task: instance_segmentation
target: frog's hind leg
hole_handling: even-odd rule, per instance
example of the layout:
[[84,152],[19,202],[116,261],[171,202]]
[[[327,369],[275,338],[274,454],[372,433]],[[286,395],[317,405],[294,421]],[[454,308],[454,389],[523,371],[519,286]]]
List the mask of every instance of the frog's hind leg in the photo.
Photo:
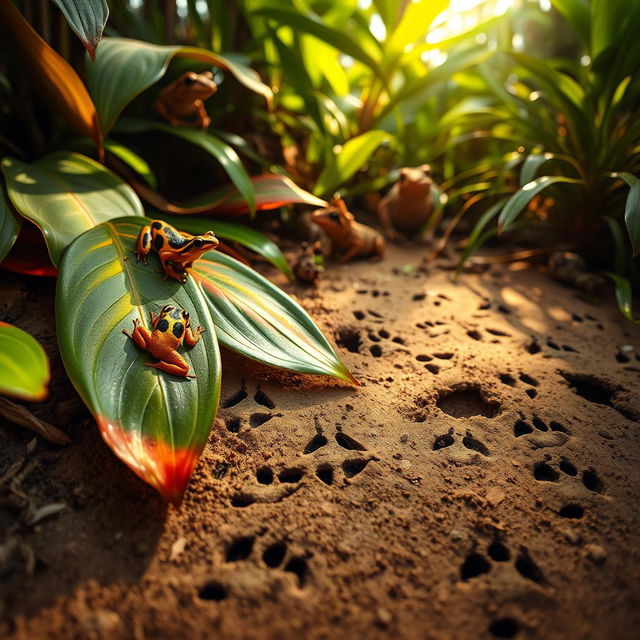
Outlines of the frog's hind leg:
[[148,225],[144,225],[141,229],[138,236],[136,247],[136,255],[137,261],[143,260],[147,264],[147,256],[151,249],[152,243],[151,227]]
[[132,339],[137,346],[141,349],[146,350],[149,339],[150,340],[151,336],[150,332],[144,327],[140,325],[140,321],[138,319],[134,319],[134,328],[132,333],[130,334],[125,330],[122,331],[125,335]]
[[189,365],[179,353],[173,350],[170,355],[172,362],[160,361],[156,363],[147,363],[146,366],[152,367],[173,375],[190,378],[195,378],[195,375],[188,375],[189,369]]

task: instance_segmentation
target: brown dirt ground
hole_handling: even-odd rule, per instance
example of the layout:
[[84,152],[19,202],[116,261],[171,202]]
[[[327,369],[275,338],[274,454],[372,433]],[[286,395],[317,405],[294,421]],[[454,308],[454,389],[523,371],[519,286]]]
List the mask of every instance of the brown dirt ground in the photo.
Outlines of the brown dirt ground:
[[0,495],[0,534],[21,546],[0,552],[0,637],[12,639],[336,639],[350,638],[453,639],[505,637],[563,639],[637,638],[640,621],[640,547],[638,543],[640,450],[639,421],[640,329],[622,319],[611,301],[597,307],[533,269],[497,267],[452,283],[447,272],[433,266],[426,275],[401,268],[419,261],[421,250],[392,248],[385,262],[330,267],[318,291],[289,287],[333,339],[363,386],[357,390],[280,374],[225,353],[223,408],[180,511],[170,508],[111,454],[67,381],[56,350],[51,282],[3,273],[0,277],[0,319],[11,321],[38,336],[53,359],[52,399],[34,410],[67,431],[74,444],[61,448],[39,441],[34,451],[30,433],[5,423],[0,427],[0,475],[23,462],[12,484],[38,506],[63,502],[67,508],[30,526],[19,518],[24,502],[5,488]]

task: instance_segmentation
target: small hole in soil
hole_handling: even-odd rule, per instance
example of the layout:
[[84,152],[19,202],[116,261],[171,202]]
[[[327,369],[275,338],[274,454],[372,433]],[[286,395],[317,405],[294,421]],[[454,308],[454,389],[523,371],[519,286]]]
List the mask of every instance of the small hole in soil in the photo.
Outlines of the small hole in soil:
[[555,350],[560,351],[561,349],[560,345],[553,340],[552,339],[548,339],[547,341],[547,345],[551,348]]
[[298,584],[301,589],[304,585],[306,580],[307,572],[307,565],[306,561],[302,558],[293,558],[285,565],[284,570],[288,572],[292,573],[296,575],[298,579]]
[[328,444],[328,440],[324,435],[320,434],[316,434],[312,439],[306,446],[303,451],[304,454],[308,454],[312,453]]
[[577,350],[571,346],[569,345],[562,345],[562,349],[567,352],[572,352],[577,353]]
[[549,425],[552,431],[560,432],[569,434],[570,432],[565,426],[560,423],[556,421],[551,421]]
[[336,341],[339,346],[344,348],[351,353],[359,353],[359,350],[362,344],[362,339],[360,333],[357,329],[350,327],[343,327],[337,330]]
[[557,482],[559,479],[559,473],[548,464],[545,462],[541,462],[534,465],[534,475],[535,479],[539,481],[550,482]]
[[284,543],[274,543],[265,550],[262,557],[265,564],[270,567],[273,568],[280,566],[286,554],[287,548]]
[[519,630],[519,624],[515,619],[506,617],[496,620],[490,625],[489,630],[490,634],[498,638],[511,638],[515,637]]
[[256,478],[259,483],[264,485],[268,485],[273,482],[274,476],[272,469],[266,467],[262,467],[257,470],[256,474]]
[[373,344],[375,345],[371,345],[369,349],[372,356],[377,358],[381,356],[382,354],[382,348],[377,344]]
[[381,338],[375,334],[373,333],[369,333],[368,336],[369,339],[374,342],[380,342]]
[[446,360],[453,358],[454,354],[451,352],[442,352],[438,353],[433,353],[434,357],[439,359]]
[[347,478],[351,478],[357,475],[363,471],[369,462],[371,460],[363,459],[350,459],[343,462],[342,466],[344,473]]
[[530,389],[526,389],[525,392],[531,399],[533,399],[537,396],[537,392],[535,389],[529,388]]
[[383,318],[383,315],[373,310],[368,309],[367,312],[372,316],[376,318]]
[[578,472],[577,468],[570,462],[566,459],[562,459],[559,464],[560,470],[564,473],[571,476],[577,476]]
[[544,584],[546,581],[541,570],[525,551],[522,551],[518,556],[515,563],[516,570],[524,577],[537,583]]
[[568,373],[560,374],[567,380],[576,394],[593,403],[612,406],[611,398],[613,394],[607,384],[594,377]]
[[476,330],[469,330],[468,332],[467,330],[467,335],[471,338],[477,341],[481,341],[482,337],[480,332]]
[[226,557],[226,562],[236,562],[248,558],[252,551],[255,538],[251,537],[242,537],[233,541],[227,550]]
[[397,336],[393,338],[392,337],[392,342],[402,345],[404,345],[406,344],[404,339],[402,337],[398,336]]
[[366,447],[350,436],[342,432],[337,432],[335,435],[335,439],[339,446],[349,450],[353,450],[366,451]]
[[333,482],[333,468],[329,465],[320,465],[316,470],[316,476],[325,484],[330,486]]
[[238,404],[243,400],[249,396],[244,386],[238,391],[222,403],[222,408],[229,408],[234,406]]
[[527,374],[525,373],[520,373],[519,378],[523,383],[536,387],[538,386],[539,382]]
[[498,541],[494,541],[489,545],[488,550],[489,557],[495,561],[500,562],[505,562],[509,560],[511,556],[509,549],[502,543]]
[[227,473],[231,465],[229,463],[221,462],[217,462],[214,468],[213,473],[214,478],[219,479],[223,478]]
[[562,507],[558,512],[561,517],[571,519],[581,519],[584,515],[584,510],[582,506],[575,504],[569,504]]
[[538,353],[542,350],[539,344],[536,339],[532,339],[525,348],[528,353],[533,355]]
[[254,497],[247,494],[238,494],[233,496],[231,500],[231,506],[238,508],[243,508],[252,505],[255,501]]
[[254,396],[254,399],[256,403],[266,407],[270,409],[274,409],[276,405],[271,399],[265,392],[258,388]]
[[363,311],[357,310],[353,312],[354,317],[358,320],[360,320],[364,319],[365,315],[365,314]]
[[204,600],[221,601],[227,597],[227,591],[225,587],[219,583],[212,581],[204,585],[200,590],[198,594],[199,598]]
[[439,373],[440,369],[441,368],[437,365],[433,364],[427,364],[426,363],[425,368],[433,374],[436,375]]
[[469,433],[463,438],[462,443],[466,448],[477,452],[485,456],[491,455],[486,445],[479,440],[473,437]]
[[265,413],[252,413],[249,419],[250,426],[253,428],[256,428],[260,426],[270,420],[273,416],[273,414]]
[[511,335],[510,334],[504,331],[497,329],[491,328],[487,328],[486,331],[491,334],[495,336],[502,337],[508,337]]
[[304,474],[304,470],[300,468],[287,468],[289,469],[284,469],[278,474],[278,478],[280,482],[287,483],[294,483],[299,482],[302,478]]
[[438,435],[435,439],[433,446],[433,450],[437,450],[448,447],[454,444],[455,441],[453,437],[452,432],[449,433]]
[[601,493],[604,491],[604,484],[595,471],[591,469],[583,472],[582,480],[585,487],[592,492]]
[[508,374],[500,374],[499,377],[500,381],[504,384],[512,387],[516,385],[516,381],[514,377],[512,375]]
[[491,567],[490,563],[483,555],[476,553],[472,553],[467,557],[460,570],[461,579],[465,581],[483,574],[489,572]]
[[548,431],[548,427],[546,423],[541,419],[539,417],[535,416],[532,420],[533,424],[535,428],[541,431]]
[[491,418],[497,414],[499,407],[499,403],[486,401],[477,386],[464,386],[462,388],[442,393],[439,397],[436,404],[439,409],[445,413],[455,418],[465,418],[480,415]]
[[616,357],[617,362],[622,363],[627,363],[631,360],[630,359],[627,355],[622,352],[617,352]]
[[381,329],[378,333],[380,337],[384,339],[388,339],[390,337],[390,333],[386,330],[385,329]]
[[416,356],[416,360],[422,362],[428,362],[432,360],[432,357],[426,354],[420,354]]
[[225,420],[225,425],[228,431],[234,433],[238,433],[241,427],[242,422],[242,418],[239,416],[233,416]]
[[514,426],[514,433],[515,437],[519,437],[533,432],[533,428],[523,420],[518,420]]

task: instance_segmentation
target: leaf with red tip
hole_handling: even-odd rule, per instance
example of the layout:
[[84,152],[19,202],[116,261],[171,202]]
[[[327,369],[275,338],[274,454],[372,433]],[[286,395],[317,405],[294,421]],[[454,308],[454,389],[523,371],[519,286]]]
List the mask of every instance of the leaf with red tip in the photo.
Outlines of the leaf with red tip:
[[108,18],[109,12],[106,0],[53,0],[64,16],[71,29],[73,30],[87,50],[92,60],[94,60],[96,49],[102,37],[103,31]]
[[[217,411],[220,388],[220,359],[214,323],[201,290],[190,276],[184,286],[173,280],[163,280],[158,272],[159,262],[153,253],[148,265],[135,260],[134,249],[140,227],[150,221],[130,216],[101,224],[78,237],[66,250],[61,261],[57,290],[56,310],[59,345],[67,373],[97,421],[104,439],[117,455],[143,479],[158,490],[168,500],[179,505],[199,456],[206,442]],[[206,332],[193,348],[178,347],[178,352],[187,362],[195,379],[180,378],[145,365],[159,360],[139,348],[122,331],[131,332],[136,318],[145,328],[150,329],[149,312],[158,312],[166,304],[190,312],[192,326],[202,326]]]

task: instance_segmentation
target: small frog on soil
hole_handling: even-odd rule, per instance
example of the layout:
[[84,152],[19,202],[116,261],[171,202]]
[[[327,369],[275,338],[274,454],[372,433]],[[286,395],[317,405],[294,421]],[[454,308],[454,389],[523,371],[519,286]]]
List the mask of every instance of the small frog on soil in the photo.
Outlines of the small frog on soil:
[[430,164],[426,164],[416,168],[402,168],[397,182],[378,204],[377,209],[379,219],[383,227],[386,237],[392,240],[400,240],[403,234],[410,236],[417,234],[426,224],[434,213],[435,205],[432,189],[433,184]]
[[217,91],[217,85],[213,79],[213,74],[209,71],[200,74],[190,71],[183,74],[176,80],[165,87],[160,93],[154,104],[154,108],[159,115],[172,126],[195,126],[206,130],[211,123],[203,102]]
[[322,253],[320,242],[316,242],[310,245],[308,242],[302,242],[302,251],[296,260],[293,266],[293,271],[294,275],[299,282],[303,284],[310,284],[317,286],[319,280],[324,269],[324,257]]
[[377,230],[357,222],[352,214],[348,211],[344,202],[341,198],[334,198],[332,206],[315,210],[311,216],[311,221],[320,226],[327,234],[331,241],[333,253],[338,255],[338,261],[344,263],[356,257],[368,257],[374,255],[381,259],[384,254],[385,244],[384,237]]
[[141,229],[137,239],[136,256],[139,262],[142,258],[146,264],[146,257],[153,248],[158,254],[165,274],[164,279],[170,277],[184,284],[187,278],[187,269],[192,267],[194,261],[201,257],[204,253],[217,247],[219,242],[211,230],[204,234],[195,236],[185,232],[180,232],[166,222],[159,220],[153,220],[150,225],[146,225]]
[[132,335],[123,329],[123,333],[133,340],[139,348],[147,351],[160,361],[156,363],[146,363],[146,366],[152,367],[177,376],[195,378],[192,374],[188,376],[189,364],[176,350],[184,343],[189,347],[194,347],[205,330],[198,326],[196,330],[192,330],[188,312],[167,305],[158,313],[150,312],[150,320],[153,328],[152,332],[142,326],[137,318],[133,320],[134,327]]

